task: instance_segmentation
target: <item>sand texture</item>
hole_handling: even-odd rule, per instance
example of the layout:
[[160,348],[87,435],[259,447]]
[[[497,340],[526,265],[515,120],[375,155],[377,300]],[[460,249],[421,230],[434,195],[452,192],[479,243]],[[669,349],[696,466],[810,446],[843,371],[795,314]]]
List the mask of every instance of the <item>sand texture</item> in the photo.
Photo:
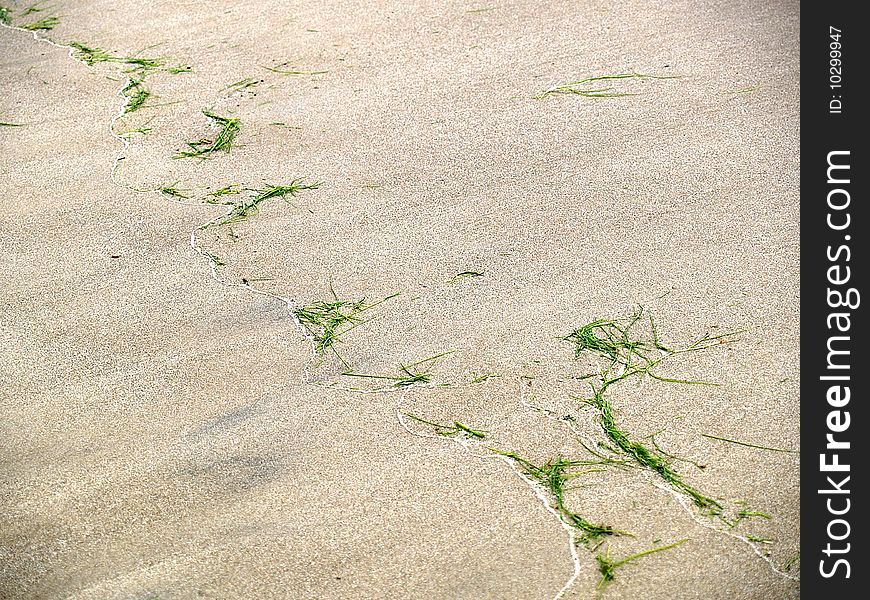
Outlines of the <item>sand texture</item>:
[[[784,599],[799,596],[799,454],[718,441],[709,435],[781,450],[799,451],[798,201],[799,13],[797,2],[618,1],[206,2],[57,1],[27,12],[28,3],[2,0],[0,39],[0,272],[0,599],[174,600],[199,598]],[[677,485],[608,436],[600,408],[586,404],[610,359],[561,338],[596,318],[623,319],[644,309],[633,330],[659,377],[719,384],[674,383],[639,372],[605,389],[619,429],[680,477]],[[686,539],[682,544],[628,562],[603,586],[596,555],[614,560]],[[583,461],[564,469],[561,492],[537,482],[530,466],[551,468],[557,459]],[[571,513],[619,531],[590,539],[569,521]],[[328,333],[311,314],[337,309],[348,319]],[[699,490],[722,509],[704,510],[686,490]],[[669,354],[703,339],[706,349]]]

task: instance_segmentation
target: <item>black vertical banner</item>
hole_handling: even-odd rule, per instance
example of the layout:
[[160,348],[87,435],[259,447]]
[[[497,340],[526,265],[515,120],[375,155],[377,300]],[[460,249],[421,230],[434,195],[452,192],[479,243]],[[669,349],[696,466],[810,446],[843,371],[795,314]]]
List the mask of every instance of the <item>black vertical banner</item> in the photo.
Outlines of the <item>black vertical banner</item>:
[[870,268],[867,252],[867,238],[870,233],[870,213],[867,209],[868,144],[863,116],[870,107],[865,85],[869,64],[866,23],[859,15],[859,2],[818,2],[802,4],[801,27],[801,265],[801,587],[804,598],[866,598],[870,584],[870,564],[867,560],[867,468],[870,427],[866,405],[870,375],[863,350],[866,341],[870,292],[866,285]]

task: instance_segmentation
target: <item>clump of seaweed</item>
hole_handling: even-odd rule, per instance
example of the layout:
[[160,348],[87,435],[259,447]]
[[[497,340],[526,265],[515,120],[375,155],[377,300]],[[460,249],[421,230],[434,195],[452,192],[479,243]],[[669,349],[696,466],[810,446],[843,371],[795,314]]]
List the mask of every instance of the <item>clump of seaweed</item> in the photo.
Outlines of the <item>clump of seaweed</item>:
[[406,417],[410,418],[416,421],[430,426],[434,428],[436,434],[445,437],[454,437],[461,435],[467,438],[480,440],[485,439],[486,435],[485,431],[472,428],[458,421],[453,421],[452,425],[446,425],[427,420],[409,413],[404,413]]
[[[298,178],[284,185],[267,184],[258,188],[245,188],[245,191],[253,192],[254,195],[246,197],[232,204],[232,209],[218,224],[223,225],[235,223],[246,219],[258,213],[262,203],[271,198],[280,198],[286,201],[288,196],[293,197],[302,191],[316,189],[323,185],[319,182],[305,182],[305,178]],[[236,193],[238,192],[227,190],[225,194]]]
[[20,14],[23,17],[32,14],[45,11],[48,7],[41,6],[42,2],[38,2],[23,9]]
[[497,378],[501,376],[496,373],[485,373],[483,374],[474,376],[469,383],[473,384],[477,384],[482,383],[490,379]]
[[593,98],[610,98],[636,95],[636,93],[627,92],[615,90],[611,85],[603,84],[607,87],[596,87],[599,82],[632,79],[670,79],[679,78],[679,76],[668,76],[644,74],[631,72],[588,77],[574,81],[555,85],[542,92],[536,99],[540,99],[554,95],[567,94]]
[[189,65],[181,64],[166,67],[166,59],[157,57],[129,56],[118,55],[99,47],[95,47],[79,41],[70,41],[67,45],[75,50],[74,58],[84,62],[90,66],[101,63],[118,63],[130,66],[127,72],[136,72],[142,80],[151,71],[160,70],[172,74],[187,73],[193,71]]
[[133,56],[123,56],[112,53],[102,48],[91,46],[82,42],[76,41],[72,41],[67,44],[76,51],[74,55],[75,58],[84,62],[90,66],[100,63],[110,62],[126,64],[138,69],[151,70],[157,69],[163,66],[164,60],[160,58]]
[[700,385],[719,385],[709,382],[670,378],[659,375],[652,370],[666,359],[674,355],[701,350],[727,343],[729,338],[741,332],[737,331],[715,334],[707,333],[688,345],[678,348],[669,347],[660,340],[652,315],[648,317],[651,335],[650,339],[633,339],[631,332],[644,315],[644,307],[639,307],[627,319],[595,319],[559,339],[573,344],[575,358],[579,358],[586,351],[609,359],[609,363],[599,375],[603,392],[608,386],[634,375],[646,375],[654,379],[666,382]]
[[230,84],[224,88],[224,90],[241,91],[258,85],[264,82],[262,79],[256,79],[248,77],[231,84]]
[[207,198],[204,201],[209,204],[232,204],[232,202],[221,200],[223,196],[240,194],[248,190],[241,184],[231,184],[217,189],[207,194]]
[[143,107],[148,98],[151,96],[151,92],[144,86],[143,79],[139,79],[131,77],[125,87],[121,90],[121,94],[127,98],[127,102],[124,108],[124,113],[127,114],[135,111]]
[[756,543],[767,544],[773,544],[775,539],[760,536],[753,534],[749,533],[745,533],[744,536],[747,541]]
[[48,31],[53,29],[60,23],[60,18],[56,16],[49,16],[21,26],[24,29],[31,31]]
[[187,190],[183,190],[176,187],[177,183],[168,184],[163,186],[158,189],[163,194],[167,196],[179,199],[186,199],[191,198]]
[[[732,521],[728,519],[724,515],[720,517],[722,521],[726,523],[731,529],[735,529],[742,521],[753,518],[760,518],[768,520],[772,519],[771,515],[765,512],[756,510],[750,508],[745,501],[737,501],[736,504],[743,506],[736,513]],[[751,534],[746,534],[747,539],[751,540],[752,536]]]
[[235,138],[241,129],[241,122],[239,118],[223,116],[217,114],[208,109],[202,109],[202,113],[215,124],[220,127],[219,133],[212,139],[205,138],[195,142],[188,142],[187,145],[191,150],[180,151],[173,156],[174,159],[196,157],[204,159],[210,157],[213,153],[221,151],[229,153]]
[[388,380],[393,382],[392,386],[398,388],[407,387],[419,384],[430,383],[432,378],[431,369],[437,359],[455,352],[455,350],[449,350],[409,364],[399,364],[396,374],[388,375],[356,373],[351,371],[346,371],[341,375],[349,377]]
[[[607,536],[626,534],[609,526],[594,523],[568,507],[564,497],[566,483],[571,479],[592,472],[602,472],[600,465],[619,464],[618,462],[605,459],[593,460],[572,460],[559,457],[552,459],[541,465],[537,465],[514,452],[490,448],[493,452],[509,458],[518,464],[526,475],[539,484],[548,492],[554,503],[554,507],[565,523],[578,530],[580,542],[586,544]],[[572,471],[577,467],[587,467],[598,464],[599,468],[589,468],[579,471]]]
[[93,47],[81,42],[76,41],[72,41],[67,44],[75,50],[74,58],[82,61],[91,66],[99,63],[108,62],[119,62],[120,58],[108,52],[101,48]]
[[657,474],[675,490],[689,497],[698,508],[714,515],[722,515],[723,507],[720,502],[706,495],[685,481],[682,475],[671,466],[671,462],[665,454],[633,439],[617,422],[612,406],[605,394],[610,386],[629,377],[647,375],[657,380],[675,383],[713,385],[707,382],[670,378],[656,374],[653,370],[665,359],[676,354],[704,349],[726,342],[735,332],[713,335],[708,333],[684,347],[673,348],[664,344],[659,338],[654,320],[649,316],[650,337],[646,339],[634,337],[632,332],[644,314],[644,307],[639,307],[626,319],[596,319],[576,329],[560,339],[573,344],[575,357],[580,357],[585,351],[607,359],[607,365],[599,372],[597,384],[592,384],[592,397],[574,398],[595,409],[598,422],[603,432],[614,449],[630,457],[636,464]]
[[350,368],[349,364],[342,357],[335,348],[335,344],[341,341],[341,337],[357,327],[372,320],[365,318],[365,313],[398,295],[393,294],[375,302],[368,302],[365,298],[357,300],[340,300],[334,289],[330,284],[332,299],[327,301],[317,301],[292,311],[299,322],[308,332],[314,342],[316,351],[323,356],[329,350],[339,359],[346,368]]
[[133,56],[126,56],[120,58],[119,62],[132,66],[133,70],[137,70],[143,73],[152,70],[156,70],[162,68],[164,65],[164,60],[160,58],[143,57]]
[[204,255],[210,262],[214,267],[226,266],[226,262],[219,256],[210,252],[206,251],[202,251]]
[[596,558],[601,576],[598,586],[599,590],[604,587],[614,579],[616,569],[630,562],[647,555],[676,547],[688,541],[688,537],[676,542],[662,546],[656,547],[640,552],[633,554],[622,559],[616,560],[610,558],[609,553],[609,546],[606,554],[597,553]]
[[300,191],[316,189],[320,187],[322,183],[317,181],[306,183],[303,178],[298,178],[293,180],[288,184],[284,185],[266,184],[259,188],[254,188],[252,191],[256,192],[258,198],[262,201],[271,198],[286,198],[288,195],[292,197],[297,195]]
[[623,352],[633,352],[642,346],[642,342],[632,341],[628,338],[627,332],[638,320],[633,317],[626,326],[622,326],[619,321],[604,319],[597,319],[585,324],[564,336],[560,339],[574,344],[575,358],[579,358],[586,350],[603,355],[613,360],[617,360]]
[[675,489],[690,497],[696,506],[713,514],[720,514],[723,508],[719,502],[703,494],[697,489],[684,481],[681,475],[671,467],[670,462],[661,454],[630,438],[628,433],[619,426],[614,416],[611,404],[604,396],[601,389],[593,389],[594,396],[588,399],[577,398],[596,409],[599,424],[610,442],[620,451],[631,457],[637,464],[656,473]]

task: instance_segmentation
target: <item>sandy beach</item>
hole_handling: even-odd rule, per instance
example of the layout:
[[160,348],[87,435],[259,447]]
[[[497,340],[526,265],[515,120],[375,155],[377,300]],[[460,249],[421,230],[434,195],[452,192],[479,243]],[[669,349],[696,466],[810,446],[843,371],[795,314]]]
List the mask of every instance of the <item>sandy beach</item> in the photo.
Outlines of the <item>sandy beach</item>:
[[799,10],[797,2],[494,1],[344,2],[55,2],[38,5],[0,0],[0,263],[5,279],[0,307],[0,599],[172,600],[194,598],[786,599],[799,597]]

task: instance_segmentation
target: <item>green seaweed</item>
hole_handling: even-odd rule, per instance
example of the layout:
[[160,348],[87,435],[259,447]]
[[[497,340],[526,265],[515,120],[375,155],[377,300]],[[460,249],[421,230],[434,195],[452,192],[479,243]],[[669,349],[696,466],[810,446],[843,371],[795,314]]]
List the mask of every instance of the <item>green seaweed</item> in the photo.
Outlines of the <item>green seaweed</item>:
[[365,313],[400,294],[393,294],[375,302],[369,302],[364,298],[352,301],[340,299],[330,284],[332,299],[327,301],[317,301],[292,311],[299,322],[308,332],[314,342],[316,351],[321,355],[330,350],[348,369],[349,365],[336,350],[335,344],[341,341],[341,337],[357,327],[372,320],[364,318]]
[[187,199],[191,197],[187,192],[187,190],[183,190],[176,187],[177,181],[176,183],[165,185],[159,188],[159,191],[163,194],[170,197],[181,199]]
[[202,251],[204,255],[208,258],[212,265],[216,267],[226,266],[226,262],[219,256],[215,254],[211,253],[207,251]]
[[474,384],[482,383],[490,379],[500,377],[500,375],[496,373],[486,373],[473,377],[469,383]]
[[746,87],[727,92],[727,93],[731,95],[736,95],[747,94],[752,93],[759,90],[763,87],[761,83],[757,83]]
[[556,85],[542,92],[534,99],[541,99],[550,96],[564,94],[595,98],[610,98],[636,95],[636,93],[615,90],[612,86],[604,87],[589,87],[598,82],[631,79],[672,79],[679,78],[679,76],[665,76],[628,72],[588,77],[578,80]]
[[448,281],[448,283],[455,283],[463,279],[468,278],[476,278],[484,276],[484,272],[480,271],[463,271],[451,277]]
[[40,2],[38,2],[25,8],[21,10],[20,15],[22,17],[32,14],[45,11],[49,7],[43,7]]
[[190,73],[194,71],[190,65],[182,64],[178,64],[165,68],[166,72],[172,74],[177,74]]
[[284,68],[290,63],[283,63],[272,67],[261,65],[261,68],[282,75],[315,75],[324,74],[328,72],[327,70],[311,70],[289,69]]
[[465,437],[480,440],[485,439],[486,435],[485,431],[472,428],[458,421],[453,421],[452,425],[446,425],[427,420],[409,413],[403,413],[408,417],[421,423],[426,424],[434,428],[437,434],[446,437],[454,437],[461,434]]
[[219,198],[228,195],[237,195],[249,190],[241,184],[231,184],[217,189],[207,194],[209,198],[205,200],[208,204],[227,203],[219,201]]
[[234,141],[241,129],[241,122],[240,118],[221,116],[208,109],[202,109],[202,113],[211,121],[220,126],[220,132],[212,139],[202,139],[198,141],[186,143],[190,150],[176,152],[174,159],[195,157],[205,159],[217,152],[230,152]]
[[127,72],[136,72],[142,80],[151,71],[160,70],[172,74],[192,72],[192,68],[188,65],[180,64],[165,68],[165,59],[156,57],[124,56],[113,53],[99,47],[91,46],[85,43],[77,41],[70,41],[67,45],[75,50],[74,57],[84,62],[90,66],[101,63],[115,63],[127,65],[131,67]]
[[757,543],[772,544],[774,540],[770,538],[767,538],[748,533],[743,535],[748,541]]
[[31,31],[48,31],[53,29],[60,23],[60,18],[56,16],[49,16],[21,26],[24,29]]
[[267,184],[259,188],[246,188],[246,191],[254,192],[254,195],[245,197],[234,203],[230,212],[217,223],[223,225],[235,223],[246,219],[258,213],[262,203],[271,198],[280,198],[286,200],[287,196],[293,197],[302,191],[316,189],[323,185],[319,182],[305,182],[305,178],[298,178],[293,180],[288,184],[279,185]]
[[608,461],[571,460],[560,457],[552,459],[541,465],[537,465],[513,452],[490,448],[493,452],[511,459],[521,467],[524,473],[547,490],[554,502],[554,507],[565,523],[578,530],[579,541],[586,544],[607,536],[626,534],[609,526],[594,523],[568,507],[564,499],[566,482],[571,479],[588,473],[602,471],[600,468],[588,469],[578,472],[571,471],[570,469],[583,466],[612,464]]
[[738,504],[744,505],[744,508],[739,509],[736,513],[733,519],[730,520],[723,515],[720,516],[720,519],[727,524],[729,528],[734,529],[738,527],[742,521],[752,518],[761,518],[769,520],[773,518],[771,515],[765,512],[751,509],[746,506],[746,501],[737,501]]
[[362,378],[388,380],[393,382],[392,385],[398,388],[407,387],[419,384],[423,384],[431,382],[432,375],[430,371],[435,361],[446,355],[452,354],[456,350],[449,350],[409,364],[398,364],[397,374],[389,375],[357,373],[350,371],[342,372],[342,376]]
[[785,449],[765,446],[736,440],[702,433],[701,435],[707,438],[725,442],[743,446],[752,448],[784,453],[790,453],[799,454],[800,452],[796,450]]
[[685,481],[682,475],[673,468],[665,453],[649,448],[642,443],[633,439],[618,423],[606,392],[610,386],[629,377],[647,375],[660,381],[675,383],[713,385],[708,382],[695,381],[666,377],[656,374],[653,370],[668,357],[683,353],[701,350],[723,343],[736,332],[713,335],[708,333],[684,347],[674,348],[664,344],[659,337],[654,320],[649,316],[649,326],[650,334],[648,338],[637,338],[632,332],[644,315],[644,310],[641,305],[626,319],[595,319],[559,339],[573,344],[575,359],[587,352],[605,358],[608,362],[597,376],[599,382],[591,384],[592,394],[590,398],[574,397],[595,410],[598,423],[607,439],[614,449],[630,457],[636,464],[657,474],[675,490],[689,497],[697,507],[714,515],[721,515],[724,507],[720,502],[706,495]]
[[639,465],[656,473],[676,490],[690,497],[697,507],[708,511],[712,514],[720,514],[723,507],[718,501],[703,494],[697,489],[684,481],[681,475],[671,467],[669,462],[662,456],[639,442],[632,440],[627,432],[620,427],[615,418],[611,404],[604,395],[602,389],[593,387],[593,398],[575,398],[596,409],[598,420],[602,430],[615,448],[629,456]]
[[647,555],[676,547],[688,541],[688,537],[676,542],[662,546],[656,547],[630,555],[622,559],[616,560],[610,558],[609,553],[609,546],[607,554],[599,554],[595,556],[598,563],[601,579],[597,587],[601,589],[614,579],[616,569],[630,562]]
[[264,82],[262,79],[258,80],[253,78],[248,77],[234,83],[230,84],[223,89],[227,90],[240,91],[252,87],[256,86]]
[[127,114],[133,112],[142,108],[147,100],[151,96],[151,92],[144,86],[142,79],[137,79],[131,77],[125,87],[121,90],[121,94],[127,98],[127,102],[124,108],[124,113]]
[[75,49],[74,58],[82,61],[91,66],[99,63],[108,62],[119,62],[119,58],[101,48],[90,46],[82,42],[72,41],[67,44],[72,48]]
[[798,562],[800,561],[800,552],[793,557],[788,560],[783,566],[783,570],[787,572]]
[[152,131],[152,127],[141,126],[136,128],[132,128],[119,133],[116,135],[123,137],[127,137],[133,134],[138,133],[144,135],[148,134]]

